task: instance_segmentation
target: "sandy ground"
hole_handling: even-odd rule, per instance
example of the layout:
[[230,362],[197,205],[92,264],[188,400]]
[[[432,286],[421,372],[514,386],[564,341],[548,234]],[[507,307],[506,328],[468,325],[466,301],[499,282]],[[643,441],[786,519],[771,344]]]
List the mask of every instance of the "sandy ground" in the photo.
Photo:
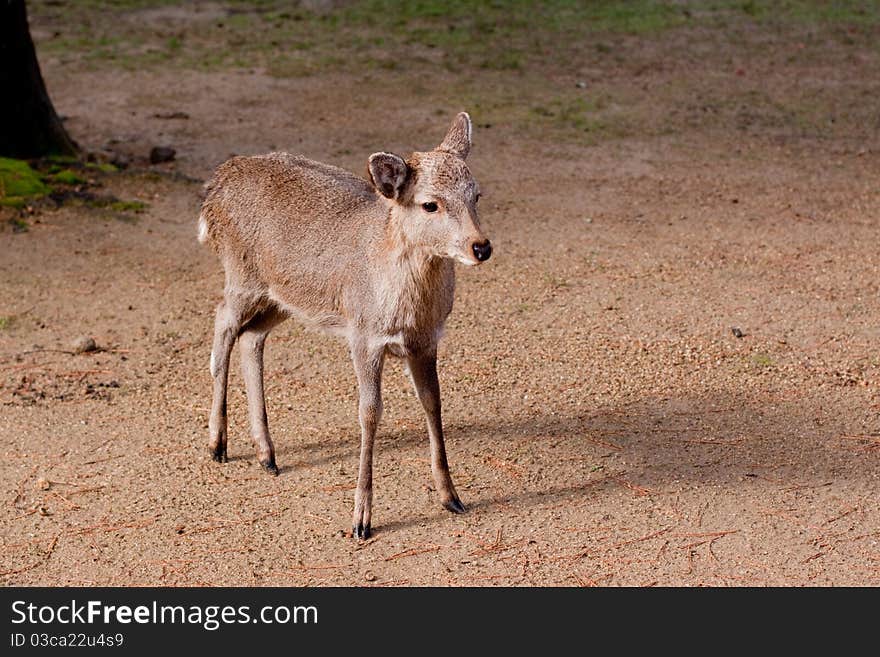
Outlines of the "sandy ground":
[[[647,129],[579,144],[497,120],[487,129],[477,110],[472,169],[484,190],[483,222],[497,250],[486,266],[459,272],[457,298],[440,354],[447,445],[455,481],[469,513],[457,517],[441,509],[432,488],[423,415],[396,361],[385,370],[385,413],[376,449],[373,539],[360,545],[347,536],[357,463],[356,382],[343,344],[286,322],[271,335],[267,349],[267,406],[281,473],[276,479],[261,472],[248,437],[244,392],[235,354],[230,386],[230,463],[218,466],[206,454],[210,336],[223,281],[218,261],[194,240],[201,181],[229,154],[290,150],[359,171],[374,150],[410,151],[435,146],[460,103],[425,103],[407,92],[407,72],[369,79],[347,72],[297,78],[275,78],[260,70],[210,71],[94,68],[53,56],[42,61],[48,86],[75,139],[92,149],[113,148],[136,158],[128,172],[102,180],[109,192],[150,204],[136,222],[116,221],[73,204],[28,215],[28,232],[0,232],[0,315],[12,318],[0,332],[0,582],[18,585],[880,585],[880,271],[880,123],[865,102],[877,88],[878,51],[813,36],[825,59],[787,59],[798,37],[777,37],[771,51],[726,53],[700,67],[676,58],[646,74],[633,63],[585,73],[591,83],[625,99],[635,93],[646,127],[672,116],[670,129]],[[711,104],[737,90],[784,94],[805,86],[830,93],[829,125],[817,130],[757,104]],[[150,174],[141,159],[155,143],[175,146],[179,159]],[[680,47],[682,33],[641,45],[643,59]],[[64,353],[77,336],[92,335],[103,350],[79,355]],[[698,93],[671,96],[663,91],[683,79]],[[154,113],[185,111],[190,119],[158,119]]]

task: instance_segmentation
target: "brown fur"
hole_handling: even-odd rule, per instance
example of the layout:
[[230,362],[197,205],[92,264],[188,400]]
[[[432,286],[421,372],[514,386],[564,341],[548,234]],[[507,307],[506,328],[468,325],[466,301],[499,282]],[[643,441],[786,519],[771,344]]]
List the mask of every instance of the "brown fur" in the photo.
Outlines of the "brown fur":
[[[443,442],[436,368],[437,343],[453,303],[455,281],[453,259],[476,265],[478,248],[489,248],[477,217],[478,187],[464,161],[471,147],[471,120],[464,112],[457,116],[441,145],[433,151],[412,154],[407,161],[391,153],[375,153],[368,159],[369,182],[339,168],[285,153],[231,159],[219,167],[208,185],[199,221],[199,237],[216,251],[226,272],[224,301],[218,306],[211,366],[214,388],[209,445],[215,460],[226,460],[226,388],[229,355],[236,338],[241,338],[243,371],[248,394],[252,434],[260,461],[268,471],[278,474],[266,420],[262,378],[263,346],[269,330],[292,315],[309,326],[347,338],[360,388],[359,412],[362,434],[361,460],[353,523],[356,536],[369,536],[372,493],[372,450],[376,427],[381,417],[381,371],[386,355],[404,358],[426,412],[435,480],[444,506],[454,511],[464,511],[451,482]],[[425,203],[437,204],[437,211],[428,212]]]

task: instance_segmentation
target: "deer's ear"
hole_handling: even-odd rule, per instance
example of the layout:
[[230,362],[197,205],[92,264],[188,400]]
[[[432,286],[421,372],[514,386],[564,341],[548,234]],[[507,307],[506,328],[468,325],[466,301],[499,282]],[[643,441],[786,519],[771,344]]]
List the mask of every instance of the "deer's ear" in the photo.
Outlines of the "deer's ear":
[[373,154],[369,157],[368,168],[372,183],[380,194],[390,199],[399,199],[408,175],[408,166],[402,158],[392,153],[379,152]]
[[467,112],[462,112],[457,115],[452,124],[444,139],[436,150],[453,154],[463,159],[465,159],[469,153],[472,141],[472,120]]

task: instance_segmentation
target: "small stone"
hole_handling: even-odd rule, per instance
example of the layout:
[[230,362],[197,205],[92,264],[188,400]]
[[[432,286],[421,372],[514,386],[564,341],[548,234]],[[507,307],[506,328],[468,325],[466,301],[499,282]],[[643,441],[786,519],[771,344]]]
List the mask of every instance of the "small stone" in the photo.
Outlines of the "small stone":
[[37,509],[37,513],[41,516],[46,517],[50,515],[51,515],[48,509],[44,506],[38,506]]
[[149,159],[151,164],[157,164],[174,160],[176,155],[176,151],[174,148],[157,146],[152,148],[150,152]]
[[109,159],[109,163],[118,168],[119,169],[126,169],[130,165],[131,161],[130,157],[122,153],[113,152]]
[[739,327],[731,327],[731,331],[734,336],[735,337],[739,339],[739,338],[743,338],[745,334],[743,332]]
[[587,86],[586,82],[582,81],[578,81],[576,84],[576,87],[581,89],[585,89]]
[[74,353],[78,354],[96,351],[97,349],[97,345],[94,339],[89,336],[80,336],[71,343]]
[[372,582],[377,580],[377,576],[371,571],[366,571],[364,575],[364,579],[369,582]]
[[172,111],[170,112],[166,112],[154,113],[153,116],[154,118],[170,120],[174,119],[188,120],[191,116],[187,113],[182,111]]
[[42,490],[49,490],[51,486],[51,482],[43,477],[39,477],[36,482],[37,487]]

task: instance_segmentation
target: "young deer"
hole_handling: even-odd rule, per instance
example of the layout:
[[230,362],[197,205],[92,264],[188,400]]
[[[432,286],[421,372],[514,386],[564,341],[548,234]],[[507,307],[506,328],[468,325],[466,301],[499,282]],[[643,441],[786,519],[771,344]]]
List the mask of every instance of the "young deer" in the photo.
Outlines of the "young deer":
[[433,476],[444,508],[456,513],[464,512],[449,473],[442,430],[440,393],[436,366],[437,344],[454,299],[454,260],[472,266],[489,259],[493,248],[479,226],[476,207],[481,193],[465,162],[471,146],[472,123],[467,113],[460,113],[436,150],[413,153],[408,160],[387,152],[374,153],[368,160],[369,182],[339,168],[284,153],[232,158],[218,168],[209,186],[199,219],[199,241],[210,243],[225,267],[224,300],[218,305],[210,369],[213,380],[213,401],[209,424],[209,448],[215,461],[227,461],[227,384],[230,353],[236,338],[240,338],[241,360],[248,400],[252,436],[260,463],[270,473],[279,474],[269,434],[263,388],[263,355],[265,339],[273,327],[291,315],[309,326],[347,338],[359,386],[360,461],[352,524],[355,538],[369,538],[371,522],[373,444],[382,412],[381,379],[386,354],[403,359],[426,415]]

